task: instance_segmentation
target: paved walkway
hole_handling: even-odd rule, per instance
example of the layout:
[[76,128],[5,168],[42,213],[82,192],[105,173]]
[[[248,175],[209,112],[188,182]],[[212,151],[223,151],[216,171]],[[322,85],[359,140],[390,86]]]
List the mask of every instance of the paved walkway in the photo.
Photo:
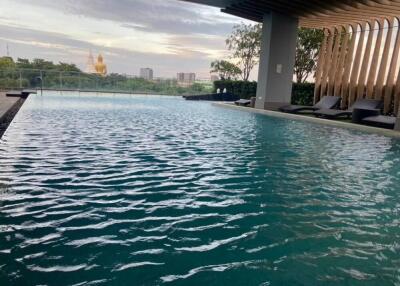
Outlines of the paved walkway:
[[6,114],[17,102],[20,98],[21,97],[7,97],[5,92],[0,92],[0,121]]

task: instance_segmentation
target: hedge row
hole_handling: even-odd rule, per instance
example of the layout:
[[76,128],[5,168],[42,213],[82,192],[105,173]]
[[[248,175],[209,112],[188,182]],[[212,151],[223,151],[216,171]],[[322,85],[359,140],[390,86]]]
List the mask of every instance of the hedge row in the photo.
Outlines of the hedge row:
[[254,96],[256,95],[257,86],[257,82],[243,81],[219,80],[221,81],[215,81],[214,84],[214,92],[217,92],[218,88],[221,92],[225,89],[229,93],[236,95],[241,98],[244,99],[249,99]]
[[[225,88],[229,94],[230,93],[244,99],[249,99],[256,96],[257,82],[233,81],[219,81],[214,81],[214,92],[217,92],[218,88],[222,92]],[[307,105],[313,105],[314,89],[314,83],[294,83],[292,93],[292,104]]]
[[292,93],[292,104],[303,105],[313,105],[314,95],[314,90],[315,84],[313,83],[295,83],[293,84]]

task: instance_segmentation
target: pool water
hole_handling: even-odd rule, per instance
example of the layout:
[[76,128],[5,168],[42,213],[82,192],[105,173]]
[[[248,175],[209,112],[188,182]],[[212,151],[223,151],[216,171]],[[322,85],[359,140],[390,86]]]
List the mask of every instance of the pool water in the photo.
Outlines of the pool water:
[[29,97],[0,142],[0,285],[304,285],[400,285],[400,141],[386,137],[308,123],[274,118],[216,107],[207,102],[189,102],[173,97],[126,95],[49,93]]

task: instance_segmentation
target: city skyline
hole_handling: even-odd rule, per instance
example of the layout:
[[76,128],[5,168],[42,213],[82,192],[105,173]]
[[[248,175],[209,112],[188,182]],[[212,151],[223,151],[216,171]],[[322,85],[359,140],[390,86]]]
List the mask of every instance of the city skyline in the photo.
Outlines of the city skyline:
[[201,78],[209,77],[209,66],[211,61],[227,57],[228,53],[225,46],[225,40],[234,25],[244,21],[222,13],[217,9],[174,0],[164,1],[125,0],[116,2],[110,0],[84,1],[73,1],[61,0],[56,2],[48,0],[39,1],[29,0],[1,0],[0,7],[3,12],[0,18],[0,44],[3,48],[0,55],[6,55],[6,48],[8,44],[10,56],[30,59],[41,58],[57,62],[61,61],[75,64],[84,71],[90,49],[96,54],[103,53],[110,72],[134,74],[142,67],[152,67],[160,77],[175,77],[177,72],[194,72]]

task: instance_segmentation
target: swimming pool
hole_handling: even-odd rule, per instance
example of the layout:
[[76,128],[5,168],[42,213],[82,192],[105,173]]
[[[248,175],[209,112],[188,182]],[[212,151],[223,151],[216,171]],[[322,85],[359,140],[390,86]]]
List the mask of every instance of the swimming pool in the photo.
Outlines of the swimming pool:
[[173,97],[117,95],[48,94],[29,97],[0,142],[0,285],[326,285],[387,285],[400,284],[400,141],[386,137],[219,108],[205,102],[189,102]]

